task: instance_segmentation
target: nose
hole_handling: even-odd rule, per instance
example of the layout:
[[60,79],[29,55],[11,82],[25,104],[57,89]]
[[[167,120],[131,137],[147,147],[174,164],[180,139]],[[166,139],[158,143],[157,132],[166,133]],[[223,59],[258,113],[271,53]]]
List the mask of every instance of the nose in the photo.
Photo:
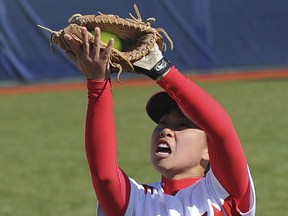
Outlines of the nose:
[[174,136],[174,132],[169,128],[163,128],[160,132],[160,137],[173,137]]

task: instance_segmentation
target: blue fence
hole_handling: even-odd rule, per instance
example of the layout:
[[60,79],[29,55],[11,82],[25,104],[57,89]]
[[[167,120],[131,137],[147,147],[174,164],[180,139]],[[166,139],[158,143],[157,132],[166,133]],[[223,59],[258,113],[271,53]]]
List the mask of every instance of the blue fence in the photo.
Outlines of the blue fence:
[[288,17],[288,0],[233,0],[229,1],[219,0],[179,0],[175,1],[161,0],[130,1],[126,0],[117,1],[97,0],[51,0],[47,1],[31,0],[0,0],[0,81],[23,81],[27,82],[51,79],[75,78],[81,76],[74,64],[63,54],[62,50],[58,49],[52,54],[49,47],[49,33],[38,28],[37,23],[58,31],[68,24],[67,20],[74,13],[95,14],[99,11],[106,13],[117,14],[123,17],[128,17],[130,12],[134,14],[133,3],[137,4],[144,20],[150,17],[156,17],[155,27],[162,27],[168,32],[175,44],[175,49],[171,52],[167,51],[166,56],[179,68],[184,71],[213,71],[228,68],[263,67],[275,67],[286,65],[288,60],[288,29],[287,25]]

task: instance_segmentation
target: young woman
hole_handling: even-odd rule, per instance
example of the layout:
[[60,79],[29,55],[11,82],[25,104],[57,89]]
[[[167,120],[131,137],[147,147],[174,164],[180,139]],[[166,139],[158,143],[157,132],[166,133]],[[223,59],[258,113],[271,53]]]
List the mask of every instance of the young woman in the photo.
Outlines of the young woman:
[[87,30],[82,28],[82,45],[78,45],[69,34],[64,37],[74,52],[67,53],[76,63],[87,78],[88,96],[89,100],[86,121],[86,149],[93,185],[99,202],[98,215],[107,215],[111,216],[122,215],[164,216],[171,215],[200,215],[255,215],[255,191],[243,149],[238,136],[230,118],[222,106],[203,90],[182,74],[168,61],[164,58],[157,47],[146,57],[135,64],[136,69],[154,79],[163,90],[152,96],[148,102],[146,109],[149,116],[157,125],[152,134],[151,141],[151,160],[156,170],[162,175],[159,182],[149,185],[142,184],[127,176],[117,163],[117,146],[113,107],[113,98],[108,61],[114,41],[110,40],[105,50],[100,51],[100,29],[96,27],[94,44],[90,47],[88,41]]

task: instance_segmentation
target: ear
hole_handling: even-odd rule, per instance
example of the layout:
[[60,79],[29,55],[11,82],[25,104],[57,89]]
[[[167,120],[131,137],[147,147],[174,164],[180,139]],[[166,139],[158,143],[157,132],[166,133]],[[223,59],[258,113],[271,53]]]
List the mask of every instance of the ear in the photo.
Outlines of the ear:
[[209,163],[209,155],[207,147],[203,152],[201,159],[200,164],[203,168],[203,169],[207,169],[206,168]]
[[205,161],[208,161],[209,163],[210,158],[209,160],[208,145],[209,142],[207,134],[205,133],[206,136],[204,137],[206,137],[205,142],[205,148],[204,146],[203,151],[201,159]]
[[202,157],[203,160],[209,161],[209,156],[208,149],[206,149],[203,154]]
[[209,165],[210,161],[208,150],[208,137],[206,133],[205,147],[203,149],[201,159],[200,164],[204,170],[205,170],[208,165]]

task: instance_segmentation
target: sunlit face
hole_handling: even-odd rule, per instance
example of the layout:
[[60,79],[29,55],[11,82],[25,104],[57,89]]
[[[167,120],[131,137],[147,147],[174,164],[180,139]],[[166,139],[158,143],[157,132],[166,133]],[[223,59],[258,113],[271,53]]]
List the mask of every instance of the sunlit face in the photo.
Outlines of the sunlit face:
[[207,164],[209,159],[207,147],[206,133],[186,117],[183,114],[178,108],[172,108],[162,116],[157,127],[153,130],[151,141],[151,159],[154,166],[165,178],[174,179],[203,176],[205,167],[203,168],[203,161],[207,161],[204,164]]

